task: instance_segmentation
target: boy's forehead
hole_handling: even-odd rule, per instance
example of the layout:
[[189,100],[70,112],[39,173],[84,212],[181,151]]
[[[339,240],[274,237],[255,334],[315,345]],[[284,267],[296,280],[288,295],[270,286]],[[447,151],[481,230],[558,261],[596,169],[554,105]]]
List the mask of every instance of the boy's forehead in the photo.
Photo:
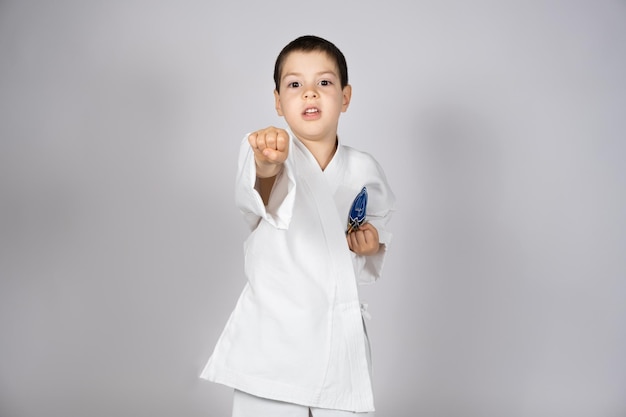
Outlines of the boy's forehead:
[[330,72],[336,75],[338,74],[338,65],[330,55],[323,51],[305,51],[297,50],[291,52],[286,56],[283,64],[281,78],[290,74],[299,74],[310,71],[317,72]]

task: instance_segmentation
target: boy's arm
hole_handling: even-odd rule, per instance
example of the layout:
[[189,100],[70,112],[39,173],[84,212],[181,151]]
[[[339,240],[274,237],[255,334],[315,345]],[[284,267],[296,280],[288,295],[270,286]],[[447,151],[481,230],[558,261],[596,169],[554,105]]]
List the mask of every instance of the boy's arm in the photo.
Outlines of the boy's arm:
[[381,277],[387,251],[392,235],[387,231],[385,226],[391,214],[390,210],[384,217],[378,218],[372,217],[356,231],[347,235],[348,245],[351,251],[358,256],[353,258],[358,271],[357,280],[359,284],[370,284],[376,281]]
[[261,178],[257,176],[256,187],[262,199],[264,205],[267,206],[269,201],[269,197],[276,179],[276,176],[265,178]]
[[366,222],[347,236],[349,246],[353,253],[358,256],[353,257],[358,272],[358,283],[363,284],[373,283],[381,277],[387,251],[392,239],[392,235],[387,227],[390,220],[395,210],[395,196],[388,184],[384,173],[378,162],[372,161],[373,165],[363,167],[357,172],[369,172],[369,178],[366,183],[369,196],[367,209]]
[[[281,229],[287,229],[291,219],[296,185],[292,165],[287,156],[289,149],[290,138],[289,134],[281,129],[269,128],[246,135],[242,142],[239,153],[238,168],[235,191],[236,203],[251,229],[256,228],[262,218],[275,227]],[[286,136],[287,142],[282,142]]]
[[256,169],[258,191],[263,201],[264,205],[268,204],[270,195],[277,175],[281,170],[284,162],[287,158],[289,150],[289,134],[283,129],[276,128],[270,127],[251,133],[248,137],[248,141],[254,153]]

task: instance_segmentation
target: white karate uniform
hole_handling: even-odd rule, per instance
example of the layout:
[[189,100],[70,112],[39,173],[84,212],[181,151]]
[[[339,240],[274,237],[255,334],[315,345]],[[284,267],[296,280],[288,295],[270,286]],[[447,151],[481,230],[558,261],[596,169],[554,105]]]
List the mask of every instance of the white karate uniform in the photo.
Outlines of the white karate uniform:
[[[311,407],[359,412],[374,411],[374,405],[357,283],[371,283],[380,277],[386,250],[391,238],[386,225],[394,208],[395,198],[379,165],[370,155],[340,144],[329,165],[322,171],[313,156],[299,140],[290,134],[290,150],[282,171],[278,176],[266,207],[256,189],[256,171],[253,153],[245,137],[242,141],[236,190],[236,201],[253,231],[244,243],[245,264],[244,268],[248,281],[204,370],[201,377],[259,397]],[[356,255],[348,249],[345,234],[350,206],[364,185],[369,193],[366,220],[377,228],[382,246],[378,254],[366,257]]]

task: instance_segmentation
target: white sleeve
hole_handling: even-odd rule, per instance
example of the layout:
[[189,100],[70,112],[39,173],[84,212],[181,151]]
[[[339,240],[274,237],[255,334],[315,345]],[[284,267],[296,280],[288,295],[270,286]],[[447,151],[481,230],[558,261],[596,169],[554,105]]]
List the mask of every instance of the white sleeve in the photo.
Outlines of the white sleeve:
[[292,159],[288,157],[276,179],[271,192],[269,201],[266,207],[263,202],[257,188],[256,166],[253,152],[248,142],[248,135],[246,135],[242,142],[239,155],[235,197],[237,206],[243,214],[246,221],[252,230],[256,227],[260,220],[264,219],[278,229],[287,229],[291,219],[295,197],[296,185]]
[[381,246],[379,252],[374,255],[366,256],[355,255],[355,262],[358,273],[358,284],[369,284],[373,283],[381,277],[385,259],[388,248],[392,240],[392,234],[387,230],[387,225],[390,220],[395,209],[395,197],[388,184],[385,176],[380,166],[376,166],[379,172],[379,179],[376,183],[367,185],[369,197],[367,212],[367,221],[377,229]]

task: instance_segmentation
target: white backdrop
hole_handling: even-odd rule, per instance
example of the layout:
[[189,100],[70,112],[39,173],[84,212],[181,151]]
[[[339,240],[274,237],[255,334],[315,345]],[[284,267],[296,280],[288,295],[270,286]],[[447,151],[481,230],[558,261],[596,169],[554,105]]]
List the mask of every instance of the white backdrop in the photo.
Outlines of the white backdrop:
[[238,143],[246,132],[272,124],[284,125],[273,109],[273,61],[283,45],[301,34],[318,34],[336,43],[347,57],[354,93],[352,105],[339,124],[343,142],[373,153],[385,168],[400,204],[391,226],[395,235],[383,280],[362,292],[374,318],[368,323],[374,348],[375,386],[378,416],[479,417],[616,417],[626,415],[626,76],[626,4],[622,1],[323,1],[310,3],[270,0],[264,2],[162,1],[0,1],[0,417],[77,416],[229,416],[232,391],[197,379],[243,285],[241,245],[247,231],[234,205],[233,188]]

